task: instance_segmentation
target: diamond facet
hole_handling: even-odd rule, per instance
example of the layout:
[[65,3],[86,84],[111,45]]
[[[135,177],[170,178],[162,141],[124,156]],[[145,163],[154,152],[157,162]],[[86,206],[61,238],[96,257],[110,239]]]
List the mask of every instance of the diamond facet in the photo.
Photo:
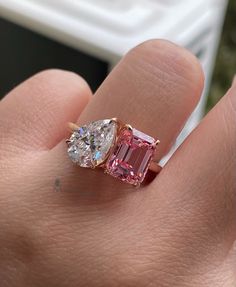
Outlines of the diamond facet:
[[82,167],[92,168],[104,162],[107,157],[109,152],[115,141],[117,130],[117,124],[114,120],[106,119],[92,122],[75,130],[72,134],[68,142],[68,154],[72,161]]
[[125,129],[120,132],[117,144],[112,153],[109,157],[106,163],[106,171],[111,175],[122,180],[123,181],[131,184],[138,185],[142,182],[145,176],[148,169],[149,164],[154,154],[156,147],[154,138],[151,137],[135,129],[131,130]]

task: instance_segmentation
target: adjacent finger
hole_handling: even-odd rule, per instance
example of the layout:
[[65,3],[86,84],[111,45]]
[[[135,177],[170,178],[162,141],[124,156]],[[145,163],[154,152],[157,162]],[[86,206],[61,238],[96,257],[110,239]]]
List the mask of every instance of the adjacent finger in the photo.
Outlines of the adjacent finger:
[[[204,258],[206,252],[209,259],[214,257],[214,262],[221,264],[225,259],[233,245],[233,243],[236,239],[236,85],[234,85],[227,94],[205,118],[202,122],[177,151],[168,163],[163,171],[161,177],[151,184],[153,190],[152,196],[150,193],[150,208],[154,209],[157,202],[172,216],[169,223],[172,229],[176,231],[176,237],[185,234],[184,240],[189,242],[186,254],[190,253],[192,249],[198,250],[196,258]],[[153,191],[158,189],[158,194]],[[162,185],[166,187],[164,191]]]
[[[17,150],[47,149],[51,148],[64,138],[67,132],[66,128],[68,121],[75,121],[78,116],[88,102],[91,95],[91,91],[85,81],[74,73],[58,70],[50,70],[39,73],[23,83],[10,92],[0,103],[0,122],[1,146],[2,150],[10,149],[9,151],[15,154]],[[14,143],[14,151],[10,148]]]

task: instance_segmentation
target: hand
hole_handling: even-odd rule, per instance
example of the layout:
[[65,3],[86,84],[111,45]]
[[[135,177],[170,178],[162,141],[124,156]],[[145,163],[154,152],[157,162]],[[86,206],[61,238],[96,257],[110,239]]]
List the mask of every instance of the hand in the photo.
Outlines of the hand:
[[165,155],[199,100],[203,86],[203,74],[197,59],[184,49],[167,42],[153,40],[138,46],[128,53],[111,73],[93,97],[86,82],[73,73],[55,70],[39,73],[11,91],[0,103],[0,165],[1,169],[0,186],[0,287],[37,287],[94,286],[98,287],[135,286],[161,287],[190,286],[219,286],[235,287],[236,281],[236,83],[180,147],[162,171],[149,185],[137,190],[97,170],[83,169],[73,165],[67,155],[65,140],[68,136],[67,122],[87,123],[93,120],[116,117],[161,140],[156,160]]

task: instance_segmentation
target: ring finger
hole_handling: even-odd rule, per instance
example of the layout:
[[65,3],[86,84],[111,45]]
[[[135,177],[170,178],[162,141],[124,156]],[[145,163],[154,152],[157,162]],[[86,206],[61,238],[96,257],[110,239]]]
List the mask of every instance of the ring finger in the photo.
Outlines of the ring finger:
[[[196,58],[184,49],[165,41],[160,41],[154,40],[143,43],[129,52],[120,62],[103,83],[78,120],[79,125],[85,124],[94,120],[116,117],[122,121],[129,124],[161,141],[157,154],[158,160],[165,155],[197,103],[202,90],[203,82],[203,77],[201,68]],[[49,173],[55,176],[55,172],[63,181],[65,186],[69,183],[77,187],[83,187],[87,190],[96,186],[101,185],[101,188],[114,186],[114,180],[87,169],[82,169],[72,165],[66,154],[65,142],[61,142],[55,148],[51,150],[50,155],[47,160],[55,165],[50,164],[51,169]],[[86,175],[86,183],[84,179]]]

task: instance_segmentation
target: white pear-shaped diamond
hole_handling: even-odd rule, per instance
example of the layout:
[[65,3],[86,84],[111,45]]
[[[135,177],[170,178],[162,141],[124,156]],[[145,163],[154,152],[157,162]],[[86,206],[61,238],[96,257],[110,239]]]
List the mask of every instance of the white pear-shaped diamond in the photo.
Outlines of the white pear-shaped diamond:
[[110,149],[113,145],[116,137],[117,129],[117,125],[116,121],[109,119],[105,119],[92,122],[75,130],[72,134],[68,142],[68,154],[72,161],[82,167],[92,168],[104,162],[108,154]]

